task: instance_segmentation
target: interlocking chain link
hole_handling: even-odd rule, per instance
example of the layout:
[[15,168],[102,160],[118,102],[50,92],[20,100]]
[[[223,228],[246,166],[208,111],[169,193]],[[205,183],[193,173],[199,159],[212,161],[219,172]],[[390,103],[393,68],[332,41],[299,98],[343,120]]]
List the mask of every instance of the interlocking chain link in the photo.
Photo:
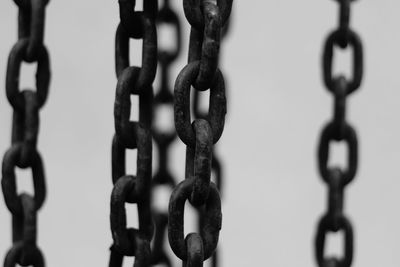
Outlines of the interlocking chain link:
[[[40,248],[36,245],[37,233],[37,212],[42,206],[46,196],[45,175],[44,168],[40,153],[37,149],[37,142],[39,130],[39,112],[47,100],[50,80],[50,61],[47,49],[43,42],[45,22],[45,10],[49,0],[13,0],[19,9],[18,24],[18,40],[9,54],[6,78],[6,96],[13,109],[12,134],[12,144],[3,157],[1,182],[5,203],[12,215],[12,239],[13,243],[4,260],[4,266],[9,267],[18,265],[40,267],[46,265]],[[21,91],[19,86],[20,76],[20,69],[23,62],[30,63],[37,63],[36,80],[36,90],[25,89]],[[33,195],[26,193],[18,194],[15,171],[17,167],[22,169],[31,168],[34,190]]]
[[[116,72],[118,80],[114,107],[115,133],[112,144],[112,178],[114,185],[111,196],[110,213],[111,230],[113,239],[109,264],[110,267],[121,267],[124,256],[135,256],[135,267],[150,266],[151,260],[151,253],[150,244],[153,234],[153,225],[150,204],[151,199],[152,151],[152,139],[150,130],[152,117],[153,83],[155,77],[157,65],[157,38],[155,21],[158,10],[157,0],[143,0],[143,11],[135,11],[136,0],[119,0],[121,22],[117,29],[115,46]],[[129,59],[129,41],[131,39],[143,39],[142,62],[142,67],[130,66]],[[127,228],[125,203],[136,204],[138,213],[138,229]],[[137,149],[136,175],[127,175],[126,170],[125,158],[127,149]],[[131,95],[137,95],[139,99],[139,121],[130,121],[131,105]]]
[[[337,0],[340,7],[340,11],[339,28],[328,35],[323,52],[323,74],[325,86],[334,95],[334,113],[332,121],[327,124],[323,130],[321,136],[318,149],[318,161],[319,171],[322,178],[328,186],[328,209],[325,215],[320,219],[315,240],[315,252],[318,266],[323,267],[350,267],[353,257],[353,229],[350,221],[343,212],[345,187],[354,179],[356,173],[358,162],[358,141],[356,133],[354,129],[346,120],[345,114],[347,97],[360,87],[363,74],[363,55],[362,44],[359,36],[349,26],[351,0]],[[335,46],[346,50],[350,45],[353,49],[353,77],[349,79],[342,75],[336,76],[332,75],[333,52]],[[348,164],[347,169],[328,166],[328,161],[330,149],[330,143],[334,141],[347,143],[348,149]],[[344,254],[342,258],[328,258],[325,254],[325,245],[326,237],[329,232],[337,232],[344,231]]]
[[[217,187],[222,197],[223,179],[223,167],[216,151],[215,147],[213,147],[212,156],[212,163],[211,168],[214,175],[214,180]],[[205,119],[207,118],[207,112],[201,110],[200,106],[201,104],[200,91],[194,89],[193,108],[193,113],[196,119],[200,118]],[[215,267],[219,266],[219,259],[218,252],[216,249],[211,259],[211,266]],[[228,19],[223,28],[221,34],[221,42],[229,31],[230,19]],[[203,226],[203,219],[202,221],[203,216],[198,216],[198,220],[199,231]]]
[[[171,75],[171,66],[177,59],[181,52],[181,46],[182,40],[180,19],[178,15],[171,5],[169,0],[164,0],[163,6],[160,7],[156,22],[157,26],[165,25],[174,30],[172,50],[159,47],[158,54],[158,60],[160,68],[160,84],[158,92],[155,96],[153,104],[153,115],[155,116],[158,110],[162,111],[161,107],[169,107],[173,110],[173,92],[170,85]],[[163,130],[155,124],[154,118],[152,132],[155,143],[158,149],[158,155],[157,162],[158,167],[152,181],[152,193],[154,198],[159,197],[155,195],[157,187],[166,186],[172,190],[177,184],[169,168],[170,148],[176,139],[177,135],[174,130]],[[153,219],[155,223],[155,232],[152,250],[152,257],[151,261],[152,265],[158,265],[162,264],[168,266],[172,266],[172,261],[167,251],[165,251],[165,234],[167,229],[168,219],[168,211],[163,211],[157,210],[154,206],[153,213]]]
[[[191,26],[191,33],[189,47],[189,62],[182,70],[176,80],[174,92],[174,107],[175,127],[179,137],[186,144],[186,155],[185,180],[176,186],[171,196],[169,206],[168,237],[172,250],[183,262],[183,266],[202,266],[204,261],[213,255],[217,246],[222,220],[220,195],[216,185],[210,180],[211,172],[213,144],[217,143],[222,133],[224,127],[226,108],[225,85],[223,76],[218,67],[219,51],[221,35],[221,30],[229,17],[232,6],[232,0],[209,1],[191,0],[183,0],[185,15]],[[197,118],[192,122],[190,112],[191,108],[190,93],[191,87],[200,91],[210,90],[210,98],[208,114],[203,118]],[[192,233],[184,237],[184,208],[187,199],[199,212],[201,223],[199,233]]]

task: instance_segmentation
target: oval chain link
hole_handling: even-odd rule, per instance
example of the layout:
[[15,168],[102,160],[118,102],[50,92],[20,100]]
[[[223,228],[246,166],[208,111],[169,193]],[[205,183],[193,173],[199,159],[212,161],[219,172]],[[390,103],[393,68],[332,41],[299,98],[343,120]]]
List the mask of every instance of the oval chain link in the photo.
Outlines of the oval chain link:
[[[166,109],[173,109],[174,100],[171,85],[171,67],[178,58],[181,53],[182,32],[179,16],[171,5],[169,0],[164,0],[157,17],[156,22],[158,32],[162,30],[161,26],[167,27],[174,32],[173,39],[173,44],[168,48],[163,48],[159,44],[158,53],[158,61],[160,68],[159,78],[160,82],[158,91],[154,98],[153,107],[153,119],[152,132],[155,144],[158,151],[158,155],[156,164],[157,168],[153,177],[152,184],[152,192],[153,198],[157,198],[156,189],[166,187],[167,190],[172,190],[176,185],[176,180],[170,169],[171,147],[176,139],[177,135],[175,130],[171,130],[161,129],[161,126],[155,123],[162,118],[155,119],[158,115],[163,116],[162,112],[166,111]],[[155,233],[152,245],[152,253],[151,262],[152,266],[173,266],[169,253],[165,248],[166,243],[165,236],[167,230],[168,220],[168,210],[161,210],[157,207],[153,207],[152,211],[155,224]]]
[[[121,21],[116,31],[115,48],[115,67],[118,80],[116,91],[114,107],[115,133],[112,144],[112,180],[114,185],[111,196],[110,211],[110,221],[113,243],[110,249],[109,267],[121,267],[125,256],[135,256],[134,267],[146,267],[151,265],[152,257],[150,244],[153,236],[154,229],[151,210],[152,149],[152,135],[150,130],[152,121],[153,89],[152,85],[156,74],[157,64],[157,43],[156,20],[158,6],[156,0],[143,0],[143,11],[136,11],[136,0],[120,0],[119,7]],[[142,39],[142,67],[130,66],[129,57],[129,39]],[[127,203],[136,204],[138,215],[138,228],[128,228],[125,207]],[[126,173],[126,149],[137,149],[136,175],[130,175]],[[138,121],[131,121],[131,94],[139,97],[139,110]]]
[[[363,74],[363,53],[361,40],[357,33],[351,30],[349,25],[352,0],[337,0],[340,8],[339,21],[339,25],[338,29],[329,34],[328,38],[326,39],[322,58],[323,78],[326,88],[334,95],[334,114],[332,120],[323,129],[319,143],[318,150],[318,165],[320,174],[323,180],[328,185],[328,207],[327,211],[321,218],[318,225],[315,240],[315,256],[319,267],[350,267],[353,259],[353,255],[354,241],[352,224],[343,212],[344,200],[344,191],[346,187],[354,178],[356,174],[358,163],[358,141],[356,132],[352,126],[346,121],[346,101],[348,96],[360,87]],[[347,49],[352,46],[353,54],[353,78],[347,78],[342,75],[334,77],[332,73],[332,67],[335,47],[342,49]],[[328,165],[330,153],[330,143],[335,142],[345,142],[348,147],[348,162],[346,168],[333,167]],[[327,257],[325,249],[326,245],[326,237],[329,232],[337,232],[344,231],[344,240],[343,255],[341,258],[335,257]]]
[[[178,136],[186,146],[186,153],[185,180],[178,184],[173,191],[169,205],[168,237],[170,245],[174,253],[182,260],[183,266],[203,266],[203,262],[212,256],[216,250],[222,221],[221,202],[217,186],[211,181],[212,157],[213,146],[219,139],[223,131],[225,121],[226,103],[224,77],[218,67],[220,44],[222,29],[229,18],[232,6],[232,0],[210,1],[184,0],[183,5],[186,17],[191,26],[188,63],[179,74],[175,84],[174,95],[174,108],[175,126]],[[190,111],[196,104],[197,100],[191,104],[190,90],[192,86],[197,91],[210,90],[209,109],[207,116],[198,117],[192,122]],[[194,233],[184,236],[184,210],[186,199],[197,209],[199,216],[199,233]],[[213,267],[217,264],[213,259]],[[218,166],[218,161],[213,165]]]
[[[45,13],[48,0],[14,0],[19,12],[18,19],[18,40],[9,53],[6,77],[6,96],[13,110],[11,146],[4,155],[2,165],[2,177],[1,182],[3,194],[6,205],[12,216],[12,237],[13,245],[7,253],[4,262],[4,267],[9,267],[17,265],[43,267],[45,263],[43,255],[37,244],[37,213],[44,203],[46,196],[46,182],[43,162],[37,147],[39,128],[39,113],[46,101],[48,96],[50,80],[50,59],[46,46],[44,45]],[[36,78],[36,90],[28,89],[20,90],[20,70],[23,63],[37,63]],[[32,172],[33,188],[33,195],[26,193],[18,194],[15,168],[25,169],[30,168]]]

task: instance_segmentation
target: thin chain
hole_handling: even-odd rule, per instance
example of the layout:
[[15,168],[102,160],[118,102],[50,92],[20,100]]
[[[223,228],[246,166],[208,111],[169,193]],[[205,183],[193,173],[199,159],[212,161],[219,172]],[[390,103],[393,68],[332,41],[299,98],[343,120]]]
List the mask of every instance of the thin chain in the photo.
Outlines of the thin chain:
[[[153,234],[153,225],[150,204],[151,199],[152,151],[152,139],[150,130],[152,115],[153,90],[152,85],[155,77],[157,65],[157,39],[155,21],[158,9],[156,0],[143,0],[143,12],[135,11],[136,0],[119,0],[121,22],[117,29],[115,46],[116,72],[118,80],[114,107],[115,133],[112,144],[112,178],[114,185],[111,196],[110,213],[111,230],[113,239],[109,264],[110,267],[121,267],[124,256],[135,256],[135,267],[150,266],[151,260],[151,253],[150,244]],[[129,59],[129,42],[130,38],[143,39],[142,67],[130,66]],[[136,204],[138,212],[138,229],[132,228],[127,228],[125,203]],[[126,170],[125,154],[127,149],[137,149],[136,175],[127,175]],[[139,99],[139,121],[130,121],[131,105],[131,95],[137,95]]]
[[[44,258],[40,249],[36,244],[37,236],[37,212],[43,205],[46,195],[45,177],[44,168],[40,153],[37,149],[37,143],[39,128],[39,112],[47,100],[50,80],[50,61],[47,49],[43,42],[45,22],[45,10],[49,0],[13,0],[19,9],[18,24],[18,40],[9,54],[6,78],[6,94],[9,102],[13,109],[12,136],[12,144],[3,157],[2,170],[2,187],[5,203],[12,215],[12,237],[13,245],[5,257],[4,266],[9,267],[18,265],[27,266],[32,265],[38,267],[45,266]],[[21,62],[32,63],[37,63],[36,80],[36,90],[20,90],[19,86]],[[15,169],[18,167],[22,169],[31,168],[34,188],[33,195],[27,193],[19,194],[17,192]]]
[[[363,74],[363,55],[362,44],[358,34],[351,30],[349,26],[351,0],[337,0],[340,8],[339,25],[338,29],[330,33],[325,43],[323,55],[323,69],[324,81],[327,88],[334,96],[334,113],[333,118],[323,129],[318,149],[318,159],[319,171],[322,178],[328,186],[328,203],[327,212],[322,217],[319,222],[315,242],[315,253],[318,266],[323,267],[350,267],[353,257],[353,229],[350,221],[343,212],[344,200],[344,191],[346,187],[355,177],[358,163],[358,142],[356,133],[354,129],[346,120],[345,114],[347,97],[360,87]],[[351,46],[353,49],[353,77],[349,79],[342,75],[334,77],[332,73],[333,53],[335,45],[343,50]],[[328,166],[328,161],[330,149],[330,143],[334,141],[347,143],[348,149],[348,165],[347,169]],[[342,258],[330,257],[326,257],[325,252],[326,235],[330,232],[337,232],[344,231],[344,254]]]
[[[189,46],[189,62],[182,70],[176,79],[174,94],[174,105],[175,127],[179,137],[186,145],[186,155],[185,180],[176,186],[170,198],[169,209],[168,234],[170,245],[173,251],[183,262],[183,266],[202,266],[204,261],[213,255],[217,246],[222,219],[220,194],[216,186],[210,179],[211,171],[213,145],[219,140],[224,127],[226,108],[225,87],[223,75],[218,68],[219,51],[221,35],[221,30],[229,17],[232,5],[232,0],[211,1],[184,0],[183,5],[186,17],[192,27]],[[210,96],[209,111],[205,119],[198,118],[192,123],[190,115],[190,92],[191,86],[200,91],[210,90]],[[191,233],[184,237],[184,210],[186,199],[198,210],[201,218],[200,233]]]
[[[160,7],[156,22],[157,26],[168,25],[175,31],[174,42],[172,50],[163,49],[159,46],[158,55],[158,60],[160,68],[160,84],[158,92],[154,98],[153,109],[153,115],[157,115],[157,110],[163,107],[173,108],[173,93],[170,85],[171,75],[171,66],[177,59],[181,52],[181,24],[177,13],[170,4],[169,0],[164,0],[163,6]],[[158,150],[158,157],[157,162],[158,168],[152,180],[152,191],[153,197],[158,197],[155,195],[157,187],[166,186],[172,190],[177,184],[169,168],[170,148],[176,139],[177,135],[174,130],[170,131],[162,130],[155,123],[154,118],[152,131],[154,140]],[[152,249],[152,257],[151,261],[152,265],[158,265],[163,264],[167,266],[172,266],[172,261],[167,251],[165,251],[165,234],[167,229],[168,219],[168,215],[167,211],[160,211],[153,207],[153,219],[155,223],[155,234]]]

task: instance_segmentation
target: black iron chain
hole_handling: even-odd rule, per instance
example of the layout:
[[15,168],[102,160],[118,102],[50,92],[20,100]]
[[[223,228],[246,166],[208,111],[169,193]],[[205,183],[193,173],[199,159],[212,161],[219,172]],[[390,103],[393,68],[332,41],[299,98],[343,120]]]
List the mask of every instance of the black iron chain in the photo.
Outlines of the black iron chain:
[[[174,30],[174,41],[172,50],[159,47],[158,52],[158,60],[160,68],[160,84],[158,92],[155,96],[153,104],[153,115],[155,116],[162,107],[166,107],[173,108],[173,93],[170,85],[171,71],[171,66],[177,59],[181,52],[181,26],[179,16],[170,4],[170,0],[164,0],[162,7],[160,7],[156,22],[156,26],[167,25]],[[161,130],[153,118],[153,125],[152,132],[155,143],[158,149],[158,168],[152,180],[152,191],[153,197],[157,197],[155,194],[157,187],[166,186],[172,190],[176,185],[175,179],[169,169],[170,148],[176,139],[177,135],[175,131]],[[165,251],[165,237],[168,221],[168,215],[167,211],[161,211],[153,207],[153,217],[155,224],[155,232],[152,250],[152,256],[151,261],[152,265],[157,265],[162,264],[168,266],[172,266],[172,261],[167,251]]]
[[[179,137],[186,145],[186,155],[185,180],[176,186],[171,196],[169,208],[168,234],[170,245],[175,254],[183,261],[183,266],[202,266],[204,261],[212,256],[217,246],[222,219],[221,208],[221,202],[218,187],[210,180],[211,175],[212,155],[213,146],[219,139],[224,128],[226,108],[225,85],[223,76],[218,67],[219,52],[221,35],[221,30],[229,17],[232,6],[232,0],[209,1],[191,0],[183,0],[185,15],[191,26],[191,33],[189,47],[189,62],[178,75],[175,85],[174,96],[174,106],[175,126]],[[210,90],[209,112],[204,118],[197,118],[192,123],[190,113],[190,88],[201,91]],[[184,210],[186,199],[199,211],[200,223],[200,233],[192,233],[184,237]]]
[[[328,186],[328,209],[325,215],[320,219],[315,240],[315,250],[318,266],[323,267],[350,267],[353,257],[353,228],[350,221],[343,212],[345,187],[354,179],[356,173],[358,162],[358,141],[355,129],[346,121],[346,101],[348,96],[360,87],[363,73],[363,55],[362,44],[359,36],[349,27],[351,0],[337,0],[340,7],[339,27],[329,35],[325,43],[323,55],[323,75],[325,84],[327,88],[334,96],[334,113],[332,121],[327,124],[323,130],[319,144],[318,151],[318,159],[319,171],[322,178]],[[353,51],[353,77],[349,79],[342,75],[334,76],[332,72],[334,46],[345,49],[351,46]],[[347,169],[328,166],[328,161],[330,149],[330,145],[333,141],[346,143],[348,147],[348,164]],[[344,231],[344,245],[342,258],[330,258],[325,256],[325,245],[326,237],[329,232],[337,232]]]
[[[152,151],[152,139],[150,130],[152,117],[153,83],[155,77],[157,65],[157,38],[155,22],[158,10],[157,0],[143,0],[143,11],[135,11],[136,0],[119,0],[121,22],[117,29],[115,54],[116,62],[116,72],[118,80],[114,107],[115,133],[112,144],[112,178],[114,186],[111,196],[110,213],[111,232],[114,242],[111,248],[109,267],[121,267],[124,256],[135,256],[135,267],[146,266],[151,266],[151,253],[150,244],[153,234],[153,225],[150,205],[151,199]],[[133,39],[143,39],[142,62],[142,67],[130,66],[129,59],[129,40]],[[125,203],[136,204],[138,213],[138,229],[127,228]],[[127,175],[126,170],[125,154],[127,149],[137,149],[136,175]],[[130,121],[131,105],[131,95],[137,95],[139,99],[139,121]]]
[[[45,175],[44,168],[40,153],[37,149],[37,144],[39,129],[39,112],[47,100],[50,80],[50,61],[47,49],[44,43],[45,11],[49,0],[13,0],[19,9],[18,24],[18,40],[9,54],[6,78],[6,96],[13,109],[12,134],[12,144],[3,157],[2,168],[2,178],[1,182],[5,203],[12,215],[12,237],[13,245],[5,257],[4,266],[9,267],[18,265],[25,266],[32,265],[36,267],[45,266],[44,258],[40,249],[36,244],[37,234],[37,212],[42,206],[46,196]],[[21,91],[19,86],[20,76],[20,69],[23,62],[37,64],[36,79],[36,90],[25,89]],[[26,193],[18,194],[15,171],[17,167],[22,169],[31,168],[34,188],[33,195]]]
[[[223,179],[223,166],[216,152],[216,148],[213,146],[212,155],[212,163],[211,168],[214,175],[214,180],[217,187],[222,197]],[[200,106],[201,104],[200,91],[194,89],[193,108],[193,113],[196,119],[207,119],[207,112],[201,110]],[[211,267],[215,267],[219,266],[219,259],[218,252],[216,249],[211,259]],[[223,28],[221,34],[221,43],[227,34],[229,30],[230,20],[229,17]],[[203,216],[198,216],[198,220],[199,231],[203,226],[203,219],[202,221]]]

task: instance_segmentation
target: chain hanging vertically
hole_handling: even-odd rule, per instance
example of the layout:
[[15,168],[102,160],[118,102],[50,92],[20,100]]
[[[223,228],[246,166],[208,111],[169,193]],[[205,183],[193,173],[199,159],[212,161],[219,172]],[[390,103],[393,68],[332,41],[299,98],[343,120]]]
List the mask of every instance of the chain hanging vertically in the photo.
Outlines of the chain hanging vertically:
[[[50,80],[50,61],[47,49],[44,44],[45,10],[49,0],[14,0],[19,9],[18,24],[18,40],[9,54],[6,78],[6,96],[13,109],[12,132],[12,144],[3,157],[1,182],[5,203],[12,215],[12,238],[13,244],[6,256],[4,262],[4,267],[10,267],[18,265],[27,266],[32,265],[38,267],[45,266],[44,258],[40,249],[36,244],[37,234],[37,212],[42,206],[46,196],[45,175],[44,168],[40,153],[37,149],[37,143],[39,128],[39,112],[47,100]],[[23,63],[37,63],[36,80],[36,90],[20,90],[20,70]],[[34,191],[33,195],[27,193],[17,194],[16,168],[26,169],[31,167]]]
[[[151,194],[152,154],[152,139],[150,130],[152,116],[153,82],[155,77],[157,65],[157,38],[155,22],[158,10],[157,0],[143,0],[143,11],[135,10],[136,0],[119,0],[121,22],[117,29],[115,46],[116,72],[118,80],[114,107],[115,133],[112,144],[112,179],[114,186],[111,196],[110,213],[111,230],[113,239],[109,264],[110,267],[121,267],[124,256],[135,256],[135,266],[150,266],[151,258],[150,244],[153,234],[153,225],[150,207]],[[129,59],[129,40],[133,39],[143,39],[142,62],[142,67],[130,66]],[[136,204],[138,213],[138,229],[127,228],[125,203]],[[127,175],[125,157],[127,149],[137,149],[136,175]],[[139,121],[130,121],[131,105],[131,95],[137,95],[139,99]]]
[[[343,212],[344,200],[344,189],[354,178],[356,173],[358,161],[358,142],[356,133],[354,129],[346,120],[345,114],[347,97],[360,87],[363,73],[363,55],[362,44],[358,34],[351,30],[349,26],[351,0],[337,0],[340,7],[339,28],[331,33],[326,40],[323,55],[323,74],[325,86],[334,95],[334,112],[332,121],[327,124],[323,130],[319,144],[318,151],[318,159],[319,171],[322,178],[328,186],[328,209],[325,215],[320,219],[315,240],[315,253],[318,266],[323,267],[350,267],[353,257],[353,229],[350,221]],[[349,46],[353,48],[353,77],[349,79],[341,75],[335,77],[332,72],[334,46],[344,49],[348,48]],[[328,166],[328,161],[330,149],[330,143],[334,141],[347,143],[348,149],[348,164],[347,169]],[[325,254],[325,245],[326,237],[329,232],[337,232],[344,231],[344,246],[343,250],[344,254],[342,258],[328,258]]]
[[[224,127],[226,108],[225,87],[223,75],[218,68],[219,51],[221,35],[221,30],[229,17],[232,6],[232,0],[209,1],[189,0],[183,0],[185,15],[191,26],[191,33],[189,47],[189,62],[178,75],[175,85],[174,96],[174,109],[175,125],[179,138],[186,144],[186,157],[185,180],[176,186],[170,198],[169,209],[168,234],[170,245],[173,251],[183,262],[183,266],[202,266],[204,261],[212,256],[217,246],[222,220],[220,195],[216,185],[210,181],[213,145],[219,140]],[[190,113],[191,108],[190,99],[190,87],[201,91],[210,90],[209,112],[204,118],[198,118],[192,123]],[[186,199],[198,210],[201,218],[200,233],[192,233],[184,237],[184,210]]]
[[[216,151],[215,147],[213,147],[212,154],[212,159],[211,168],[214,175],[214,181],[220,193],[222,198],[223,178],[223,165]],[[196,119],[207,119],[207,113],[200,108],[201,104],[200,91],[198,90],[194,90],[193,107],[193,114]],[[230,19],[229,17],[223,28],[221,34],[221,43],[229,31]],[[211,259],[211,266],[215,267],[219,266],[219,259],[218,254],[216,249]],[[199,231],[203,227],[203,223],[202,216],[198,216],[198,220]]]
[[[173,37],[174,42],[172,46],[172,50],[168,50],[159,46],[158,53],[158,60],[160,67],[160,84],[159,89],[154,98],[153,105],[153,116],[156,116],[157,112],[162,107],[168,107],[173,108],[173,93],[170,85],[171,71],[171,66],[177,59],[181,51],[181,25],[178,15],[171,5],[169,0],[164,0],[164,4],[160,7],[156,22],[156,26],[167,25],[173,29],[175,33]],[[159,125],[155,124],[154,118],[153,123],[152,132],[155,143],[158,149],[158,157],[157,162],[158,167],[152,181],[152,196],[157,198],[155,189],[160,186],[168,186],[171,190],[176,186],[176,182],[169,168],[170,149],[177,136],[174,130],[169,131],[160,129]],[[155,232],[152,251],[151,265],[165,264],[167,266],[172,266],[172,262],[168,254],[165,250],[165,234],[167,229],[168,219],[168,215],[167,211],[159,211],[154,208],[153,213],[153,219],[155,223]],[[159,33],[161,29],[157,29]]]

